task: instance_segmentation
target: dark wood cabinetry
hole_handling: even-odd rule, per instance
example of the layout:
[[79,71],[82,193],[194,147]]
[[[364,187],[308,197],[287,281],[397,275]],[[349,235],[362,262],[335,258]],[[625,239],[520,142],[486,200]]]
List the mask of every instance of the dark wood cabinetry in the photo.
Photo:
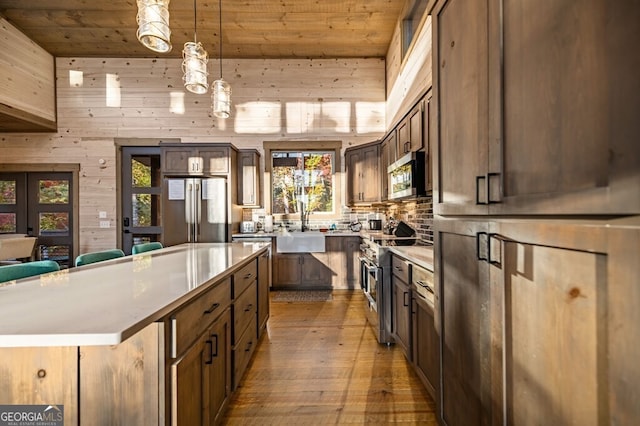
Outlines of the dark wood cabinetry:
[[219,174],[226,174],[230,172],[231,168],[231,146],[213,146],[209,144],[199,146],[192,144],[172,144],[170,145],[161,145],[162,169],[163,174],[176,174],[180,175],[193,174],[202,174],[206,175]]
[[271,283],[271,254],[269,250],[258,257],[258,278],[257,289],[258,293],[257,297],[258,301],[258,336],[259,338],[266,329],[267,323],[270,313],[269,295]]
[[260,166],[260,153],[255,150],[240,150],[238,154],[238,204],[248,207],[257,207],[261,205],[261,194],[262,192]]
[[232,310],[233,320],[232,339],[233,367],[232,383],[234,391],[240,382],[257,344],[258,332],[258,261],[254,260],[233,275],[233,297]]
[[439,389],[439,373],[440,369],[439,362],[440,358],[439,353],[439,337],[435,330],[434,311],[434,307],[432,303],[428,301],[416,292],[413,292],[412,321],[412,338],[413,358],[414,366],[418,375],[434,400],[437,396],[437,389]]
[[396,157],[399,158],[410,152],[415,152],[423,148],[424,142],[423,128],[425,103],[424,99],[421,99],[396,127],[397,139],[397,153]]
[[280,253],[274,257],[274,286],[279,287],[314,288],[331,288],[332,282],[332,274],[330,269],[324,261],[325,253]]
[[412,357],[411,338],[411,292],[409,282],[410,278],[410,263],[403,259],[394,255],[392,258],[392,275],[391,279],[392,295],[392,335],[396,344],[400,346],[408,360],[411,361]]
[[[434,102],[436,106],[436,166],[437,189],[434,193],[434,213],[439,214],[640,214],[640,146],[637,142],[640,121],[631,119],[631,112],[640,110],[640,98],[624,94],[637,93],[639,85],[634,71],[640,63],[637,55],[631,55],[640,36],[637,20],[639,6],[619,1],[604,13],[599,0],[567,5],[562,2],[551,3],[542,11],[537,3],[446,0],[438,3],[433,13]],[[605,16],[616,17],[615,31],[608,25]],[[575,55],[589,50],[590,55]]]
[[375,143],[347,150],[345,153],[347,181],[347,202],[351,205],[361,203],[370,203],[380,201],[380,190],[382,177],[380,172],[379,143]]

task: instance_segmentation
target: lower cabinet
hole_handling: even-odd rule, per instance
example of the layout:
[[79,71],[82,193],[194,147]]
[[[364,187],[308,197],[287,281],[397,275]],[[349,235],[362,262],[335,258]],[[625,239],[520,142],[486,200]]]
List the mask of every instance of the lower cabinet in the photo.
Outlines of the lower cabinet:
[[640,316],[636,306],[640,296],[637,280],[640,270],[637,260],[638,242],[640,238],[640,217],[609,221],[517,220],[468,221],[437,219],[434,224],[436,301],[436,323],[442,340],[441,383],[439,402],[440,423],[451,425],[500,424],[634,424],[640,416],[640,371],[635,363],[640,356],[640,347],[634,343],[640,333]]
[[254,261],[233,275],[234,299],[232,305],[233,326],[232,339],[233,367],[232,386],[234,390],[238,387],[257,344],[258,332],[258,262]]
[[170,368],[171,396],[171,425],[207,425],[219,423],[231,392],[231,376],[230,361],[231,357],[230,334],[230,309],[227,308],[202,336],[182,356],[172,363]]
[[266,329],[267,323],[270,313],[270,299],[269,295],[271,283],[271,258],[270,260],[271,254],[269,250],[258,257],[258,274],[257,291],[258,309],[257,322],[258,336],[259,338]]
[[[324,262],[317,258],[315,253],[280,253],[274,257],[274,286],[281,287],[314,288],[331,288],[332,276],[331,269]],[[320,253],[321,257],[325,257],[324,253]]]
[[392,275],[391,279],[392,295],[392,335],[396,344],[401,347],[407,359],[411,361],[412,356],[411,343],[411,292],[409,283],[410,271],[410,263],[400,257],[392,255]]
[[432,397],[435,400],[438,387],[439,375],[439,337],[436,331],[434,321],[434,306],[420,295],[414,292],[412,312],[412,335],[413,361],[416,372]]

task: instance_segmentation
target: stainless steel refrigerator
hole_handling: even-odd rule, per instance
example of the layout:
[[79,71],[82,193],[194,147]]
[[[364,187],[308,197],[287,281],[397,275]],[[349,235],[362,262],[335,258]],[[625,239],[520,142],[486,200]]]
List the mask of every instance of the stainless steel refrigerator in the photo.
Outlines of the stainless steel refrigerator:
[[198,177],[165,177],[163,191],[163,245],[168,246],[189,242],[227,242],[227,183],[225,178],[219,177],[202,178]]

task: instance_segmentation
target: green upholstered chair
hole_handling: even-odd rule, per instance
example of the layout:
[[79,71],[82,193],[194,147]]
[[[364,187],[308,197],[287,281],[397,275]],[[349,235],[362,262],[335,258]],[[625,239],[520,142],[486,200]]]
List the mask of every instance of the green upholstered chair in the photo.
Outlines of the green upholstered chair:
[[150,251],[161,249],[163,248],[163,245],[159,242],[150,242],[148,243],[143,243],[135,245],[132,248],[132,254],[137,254]]
[[107,250],[82,254],[76,257],[75,262],[75,267],[94,263],[117,258],[124,257],[124,252],[119,249],[111,249]]
[[26,262],[27,263],[13,264],[4,266],[0,266],[0,283],[43,274],[60,270],[59,264],[57,262],[50,260],[40,260],[42,261]]

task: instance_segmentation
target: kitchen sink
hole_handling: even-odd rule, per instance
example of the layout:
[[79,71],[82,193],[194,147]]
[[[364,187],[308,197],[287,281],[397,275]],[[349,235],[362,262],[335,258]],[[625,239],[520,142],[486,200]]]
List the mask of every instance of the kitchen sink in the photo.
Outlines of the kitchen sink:
[[295,253],[318,252],[325,252],[325,237],[324,233],[316,231],[310,231],[306,232],[288,232],[277,235],[276,240],[277,252],[282,253]]

